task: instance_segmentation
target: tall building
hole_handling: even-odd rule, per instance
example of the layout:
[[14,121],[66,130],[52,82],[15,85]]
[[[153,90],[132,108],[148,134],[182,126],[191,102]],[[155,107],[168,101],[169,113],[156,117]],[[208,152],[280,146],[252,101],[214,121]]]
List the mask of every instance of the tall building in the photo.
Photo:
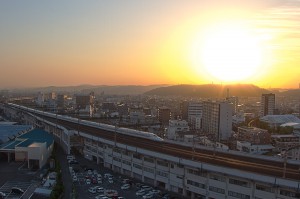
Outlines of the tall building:
[[182,101],[180,104],[180,115],[182,120],[188,120],[188,110],[189,102],[187,101]]
[[169,108],[164,106],[163,107],[159,107],[158,110],[158,114],[157,114],[159,122],[163,125],[168,125],[169,123],[170,118],[171,120],[171,112]]
[[57,107],[62,110],[63,108],[64,110],[65,104],[65,103],[67,96],[63,94],[58,94],[57,97]]
[[269,93],[271,94],[262,94],[261,103],[261,116],[272,115],[274,115],[275,107],[275,94]]
[[76,95],[76,105],[77,109],[85,109],[87,105],[88,107],[90,104],[93,108],[94,102],[94,96],[92,92],[91,94],[87,95]]
[[188,120],[191,125],[192,128],[195,129],[200,129],[201,127],[202,111],[203,107],[203,103],[201,102],[190,102],[188,106]]
[[230,96],[232,97],[227,97],[226,99],[231,105],[232,103],[232,109],[233,107],[232,111],[233,115],[237,115],[236,114],[238,111],[238,97],[234,96]]
[[232,105],[226,101],[222,102],[210,101],[204,101],[203,104],[202,124],[202,128],[205,134],[207,134],[210,138],[216,140],[216,141],[227,140],[230,136],[231,138],[232,126]]

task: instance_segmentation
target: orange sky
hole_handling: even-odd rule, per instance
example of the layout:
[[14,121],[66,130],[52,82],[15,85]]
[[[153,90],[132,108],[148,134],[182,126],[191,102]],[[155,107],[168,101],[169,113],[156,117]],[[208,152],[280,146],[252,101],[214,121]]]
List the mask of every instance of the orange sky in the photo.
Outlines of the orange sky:
[[0,88],[77,85],[81,84],[108,85],[116,85],[185,84],[221,83],[222,80],[207,72],[207,66],[193,60],[195,53],[195,44],[201,47],[205,32],[211,27],[221,23],[237,22],[246,25],[253,36],[259,38],[261,50],[263,54],[262,63],[252,76],[234,83],[252,83],[262,87],[275,87],[298,88],[300,73],[300,3],[295,0],[269,1],[254,0],[244,3],[237,1],[187,1],[171,0],[161,1],[157,0],[149,1],[97,1],[87,4],[81,1],[63,2],[59,1],[43,2],[30,0],[25,2],[4,1],[0,3],[0,25],[1,29],[0,40]]

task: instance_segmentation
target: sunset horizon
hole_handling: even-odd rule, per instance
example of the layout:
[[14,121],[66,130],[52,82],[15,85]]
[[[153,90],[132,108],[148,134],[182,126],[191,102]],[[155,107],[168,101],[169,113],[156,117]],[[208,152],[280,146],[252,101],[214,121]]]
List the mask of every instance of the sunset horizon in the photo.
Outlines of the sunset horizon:
[[243,2],[225,0],[220,2],[214,1],[191,1],[187,2],[175,1],[153,1],[145,2],[131,1],[93,2],[86,4],[79,1],[68,2],[42,2],[34,1],[18,3],[10,1],[2,2],[0,7],[1,15],[0,24],[2,28],[0,52],[0,88],[19,88],[89,84],[96,85],[148,85],[167,84],[171,85],[184,84],[208,84],[213,82],[217,84],[252,84],[265,88],[299,88],[300,64],[299,56],[300,52],[300,26],[298,22],[300,18],[300,4],[297,0],[263,2],[259,1]]

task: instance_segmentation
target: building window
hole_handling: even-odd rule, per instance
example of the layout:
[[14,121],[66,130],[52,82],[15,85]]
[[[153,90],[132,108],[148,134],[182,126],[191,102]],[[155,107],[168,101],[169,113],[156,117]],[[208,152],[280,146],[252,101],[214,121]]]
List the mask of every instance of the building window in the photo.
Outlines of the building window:
[[200,170],[188,169],[187,172],[191,174],[199,176],[206,177],[206,171],[202,170]]
[[144,157],[144,161],[152,163],[154,163],[154,159],[149,157]]
[[230,191],[228,191],[228,196],[230,196],[241,199],[250,199],[250,197],[251,196],[247,195],[241,193]]
[[245,187],[250,187],[249,183],[248,182],[235,179],[231,179],[230,177],[229,182],[231,184],[232,184]]
[[264,185],[256,184],[256,189],[262,191],[273,193],[274,193],[274,189],[271,187],[266,186]]
[[225,190],[221,188],[210,186],[209,185],[209,190],[217,193],[224,194],[225,194]]
[[168,162],[157,160],[157,164],[161,166],[168,167],[169,163],[168,165]]
[[291,197],[298,198],[300,197],[300,193],[297,193],[293,191],[284,190],[280,190],[280,195]]
[[138,169],[142,170],[142,166],[137,164],[134,164],[133,162],[133,167]]
[[154,173],[154,169],[146,167],[144,167],[144,171],[151,173]]
[[131,163],[131,162],[126,160],[121,161],[124,163],[122,164],[129,165],[130,167]]
[[187,184],[197,187],[204,189],[206,189],[206,185],[201,183],[195,182],[191,180],[187,180]]
[[222,182],[225,182],[225,177],[213,174],[210,174],[209,178],[210,176],[210,179]]
[[135,153],[134,155],[133,153],[133,158],[138,159],[140,159],[141,161],[142,155],[141,154]]
[[168,173],[160,171],[156,171],[156,174],[163,177],[168,177]]

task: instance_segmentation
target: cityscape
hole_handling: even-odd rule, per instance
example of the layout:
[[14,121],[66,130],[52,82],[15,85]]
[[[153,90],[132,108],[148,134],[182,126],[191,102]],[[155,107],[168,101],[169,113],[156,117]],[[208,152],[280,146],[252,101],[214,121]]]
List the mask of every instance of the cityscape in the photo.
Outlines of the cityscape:
[[61,198],[72,199],[256,199],[295,199],[300,198],[300,26],[300,2],[296,0],[244,1],[225,0],[221,1],[180,1],[175,0],[157,1],[72,1],[42,2],[32,0],[25,2],[4,1],[0,3],[0,42],[0,173],[0,199],[18,198],[27,199]]

